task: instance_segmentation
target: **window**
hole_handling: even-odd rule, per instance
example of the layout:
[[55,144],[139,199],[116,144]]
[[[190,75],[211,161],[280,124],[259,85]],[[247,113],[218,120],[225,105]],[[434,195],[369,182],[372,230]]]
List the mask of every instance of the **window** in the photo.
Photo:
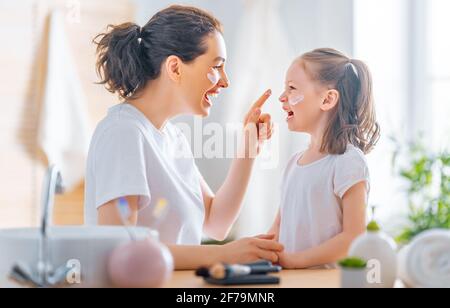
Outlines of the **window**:
[[431,131],[432,135],[433,147],[438,150],[450,146],[450,50],[450,20],[449,16],[450,10],[450,1],[446,0],[431,0],[427,2],[427,37],[429,42],[428,63],[429,70],[428,71],[427,81],[430,87],[432,118],[433,118]]
[[405,143],[411,140],[417,140],[419,133],[423,134],[425,143],[435,150],[450,149],[450,25],[450,0],[379,0],[375,1],[355,0],[354,39],[355,57],[366,61],[371,69],[374,80],[374,91],[376,102],[378,119],[382,127],[382,137],[375,151],[367,157],[371,169],[372,187],[370,203],[379,205],[378,217],[382,220],[393,220],[406,210],[406,202],[399,182],[392,172],[390,154],[393,150],[388,137],[393,136]]

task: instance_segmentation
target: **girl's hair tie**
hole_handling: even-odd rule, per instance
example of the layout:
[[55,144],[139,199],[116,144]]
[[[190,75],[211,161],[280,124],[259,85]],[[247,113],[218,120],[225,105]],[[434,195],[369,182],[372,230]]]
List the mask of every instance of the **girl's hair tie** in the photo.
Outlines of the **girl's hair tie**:
[[353,59],[349,59],[348,63],[345,65],[350,66],[351,66],[352,69],[356,77],[359,79],[359,75],[356,67],[353,61]]

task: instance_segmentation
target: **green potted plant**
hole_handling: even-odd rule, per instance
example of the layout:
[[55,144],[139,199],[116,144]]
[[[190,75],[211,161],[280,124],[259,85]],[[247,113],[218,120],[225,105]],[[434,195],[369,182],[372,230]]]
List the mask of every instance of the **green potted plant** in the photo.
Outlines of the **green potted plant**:
[[368,284],[367,281],[367,261],[357,257],[349,257],[338,262],[341,269],[341,288],[366,288]]
[[406,184],[406,189],[409,207],[409,212],[407,218],[407,222],[396,238],[397,242],[402,245],[406,244],[419,234],[427,230],[434,229],[450,229],[450,153],[446,151],[435,153],[429,150],[420,143],[411,144],[406,147],[406,153],[402,156],[406,157],[406,162],[400,166],[397,159],[400,153],[405,151],[396,141],[397,149],[394,153],[393,164],[395,170]]

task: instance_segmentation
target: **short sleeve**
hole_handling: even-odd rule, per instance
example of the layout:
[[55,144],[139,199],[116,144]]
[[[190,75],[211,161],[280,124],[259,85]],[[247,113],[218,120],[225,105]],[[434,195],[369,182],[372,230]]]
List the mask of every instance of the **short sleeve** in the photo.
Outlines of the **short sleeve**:
[[95,204],[97,208],[112,200],[126,196],[139,196],[139,208],[141,209],[149,205],[151,197],[147,179],[144,143],[144,137],[138,126],[125,122],[116,124],[105,130],[96,145],[94,165],[95,187]]
[[346,192],[355,185],[362,182],[366,183],[368,193],[370,189],[370,179],[369,172],[366,160],[363,153],[355,148],[350,147],[345,154],[340,155],[336,161],[335,172],[333,181],[334,187],[334,192],[338,197],[342,199]]

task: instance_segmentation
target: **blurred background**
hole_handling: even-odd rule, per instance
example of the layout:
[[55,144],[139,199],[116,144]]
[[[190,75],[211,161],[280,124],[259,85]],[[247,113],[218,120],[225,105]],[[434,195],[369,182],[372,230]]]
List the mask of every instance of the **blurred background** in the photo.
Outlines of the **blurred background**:
[[[142,26],[159,10],[171,4],[189,4],[208,10],[223,22],[228,51],[227,70],[232,84],[216,101],[210,117],[201,121],[201,125],[218,122],[222,125],[241,121],[250,104],[267,88],[272,88],[275,94],[265,108],[279,125],[277,135],[268,147],[277,159],[266,165],[262,157],[256,167],[241,216],[233,232],[233,237],[263,233],[269,229],[279,205],[279,186],[283,170],[290,156],[307,147],[307,136],[289,133],[277,98],[282,91],[285,72],[294,58],[314,48],[333,47],[364,61],[370,66],[373,76],[378,119],[382,128],[382,138],[374,151],[368,155],[372,180],[369,205],[376,207],[376,217],[388,232],[405,239],[425,229],[435,227],[450,228],[449,138],[450,130],[450,18],[450,0],[206,0],[188,1],[144,0],[18,0],[14,1],[0,0],[0,30],[2,41],[0,45],[0,91],[2,99],[0,117],[0,228],[36,225],[39,217],[41,184],[48,161],[58,161],[66,175],[67,193],[57,197],[54,219],[55,224],[83,224],[83,182],[84,162],[92,130],[110,106],[118,103],[118,99],[96,84],[94,37],[109,25],[133,20]],[[228,158],[214,157],[199,157],[198,166],[214,190],[223,182],[230,162]],[[193,126],[200,120],[187,117],[175,120]]]

